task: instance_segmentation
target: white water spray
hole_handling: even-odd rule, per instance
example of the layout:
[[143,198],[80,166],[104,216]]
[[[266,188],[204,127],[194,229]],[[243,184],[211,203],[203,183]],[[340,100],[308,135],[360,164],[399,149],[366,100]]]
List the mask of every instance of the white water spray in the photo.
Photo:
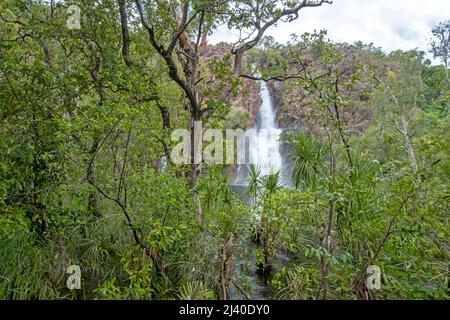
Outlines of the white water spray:
[[[281,171],[282,167],[282,158],[280,152],[280,138],[282,131],[276,124],[276,115],[268,88],[266,83],[262,81],[260,84],[260,96],[262,100],[262,104],[253,127],[253,128],[257,130],[257,134],[250,143],[249,148],[249,156],[252,162],[260,171],[262,176],[264,176]],[[238,185],[247,184],[248,180],[248,165],[239,165],[237,171],[234,184]]]

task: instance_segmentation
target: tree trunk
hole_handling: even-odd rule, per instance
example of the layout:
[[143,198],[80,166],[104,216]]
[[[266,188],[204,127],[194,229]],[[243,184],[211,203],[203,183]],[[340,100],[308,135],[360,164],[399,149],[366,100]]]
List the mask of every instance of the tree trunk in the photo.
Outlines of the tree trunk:
[[225,241],[221,249],[221,262],[220,279],[221,295],[223,300],[229,300],[229,283],[231,278],[233,267],[233,255],[234,239],[234,235],[230,234]]
[[402,127],[400,128],[397,123],[397,128],[403,136],[404,138],[404,142],[407,149],[408,155],[410,162],[412,168],[413,168],[414,172],[418,172],[418,166],[414,150],[412,145],[410,141],[408,128],[409,124],[404,115],[401,118],[402,123]]
[[202,154],[202,143],[201,139],[202,135],[201,117],[194,113],[191,117],[189,123],[189,127],[191,138],[191,151],[190,168],[188,172],[189,182],[191,188],[194,188],[196,185],[201,172]]
[[[89,193],[88,200],[88,212],[92,215],[96,217],[100,217],[101,215],[100,209],[99,198],[97,193],[94,189]],[[95,172],[94,165],[90,166],[88,166],[87,173],[87,180],[89,181],[93,181],[95,184]],[[98,148],[99,144],[99,140],[97,136],[95,136],[93,142],[92,147],[89,153],[91,157],[94,155]]]

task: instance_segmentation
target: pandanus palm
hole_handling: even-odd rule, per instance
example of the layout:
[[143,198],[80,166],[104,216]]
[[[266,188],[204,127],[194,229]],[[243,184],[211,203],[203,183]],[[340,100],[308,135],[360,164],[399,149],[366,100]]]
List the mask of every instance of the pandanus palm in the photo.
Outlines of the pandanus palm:
[[280,181],[280,172],[275,172],[271,174],[264,176],[261,175],[261,169],[251,164],[250,168],[248,188],[247,189],[247,194],[251,197],[256,198],[260,197],[264,197],[274,193],[278,190],[282,188]]
[[326,162],[328,155],[325,145],[319,141],[302,132],[298,135],[294,136],[289,139],[293,147],[293,152],[291,156],[294,163],[292,176],[294,184],[296,188],[305,187],[314,187],[320,174],[322,173],[326,165]]

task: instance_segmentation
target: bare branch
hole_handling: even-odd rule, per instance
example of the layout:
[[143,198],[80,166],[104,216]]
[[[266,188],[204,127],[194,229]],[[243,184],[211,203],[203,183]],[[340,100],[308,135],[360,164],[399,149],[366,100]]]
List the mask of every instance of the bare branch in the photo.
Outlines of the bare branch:
[[[233,48],[231,53],[235,55],[234,71],[237,76],[241,73],[242,61],[243,56],[245,52],[255,47],[259,42],[262,38],[267,29],[278,22],[285,17],[287,18],[287,22],[291,22],[297,19],[299,11],[304,8],[309,7],[318,7],[324,4],[331,4],[334,2],[330,0],[318,0],[320,1],[303,0],[299,5],[293,8],[289,9],[285,9],[281,11],[281,13],[274,17],[261,26],[261,22],[259,18],[256,21],[254,25],[257,32],[256,36],[252,39],[248,41],[243,43],[239,48]],[[254,14],[258,17],[259,13],[266,8],[262,6],[257,8],[260,10]]]

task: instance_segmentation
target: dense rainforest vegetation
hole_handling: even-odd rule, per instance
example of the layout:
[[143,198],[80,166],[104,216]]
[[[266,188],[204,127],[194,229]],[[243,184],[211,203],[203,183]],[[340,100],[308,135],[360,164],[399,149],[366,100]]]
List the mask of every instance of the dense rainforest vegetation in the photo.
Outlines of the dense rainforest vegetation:
[[[255,299],[255,285],[264,286],[264,299],[449,299],[449,283],[450,82],[448,74],[450,21],[435,26],[430,50],[442,64],[434,65],[421,50],[385,52],[371,43],[336,43],[328,39],[326,31],[293,36],[289,42],[281,44],[265,32],[280,23],[289,23],[311,10],[332,5],[331,1],[219,0],[76,0],[72,1],[2,0],[0,10],[0,299]],[[245,190],[236,193],[231,183],[237,166],[190,162],[183,165],[172,161],[171,152],[178,142],[170,138],[174,129],[185,128],[194,136],[194,123],[201,120],[204,128],[251,128],[261,104],[258,91],[264,80],[275,103],[279,127],[283,128],[282,147],[291,182],[282,184],[279,171],[263,176],[257,166],[251,166]],[[208,38],[221,24],[242,32],[237,43],[209,45]],[[78,266],[81,273],[80,290],[68,288],[68,267]],[[367,286],[368,268],[381,270],[381,287],[373,290]]]

